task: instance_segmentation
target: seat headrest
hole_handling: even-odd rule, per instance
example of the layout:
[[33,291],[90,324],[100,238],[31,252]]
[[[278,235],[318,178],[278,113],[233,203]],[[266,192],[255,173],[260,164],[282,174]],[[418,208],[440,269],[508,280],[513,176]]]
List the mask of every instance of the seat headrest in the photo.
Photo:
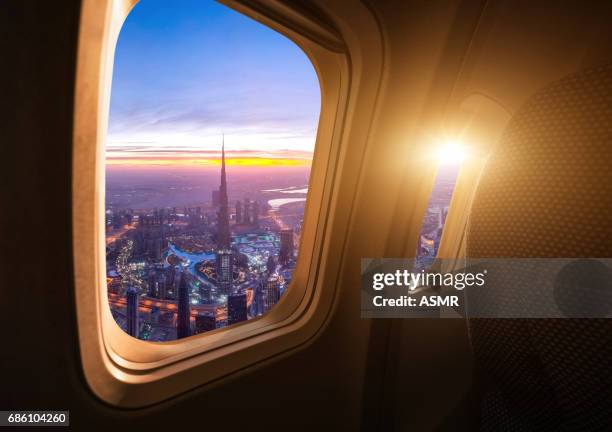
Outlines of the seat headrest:
[[475,258],[518,257],[612,257],[612,64],[574,74],[539,91],[514,116],[488,161],[477,188],[468,224],[467,256]]

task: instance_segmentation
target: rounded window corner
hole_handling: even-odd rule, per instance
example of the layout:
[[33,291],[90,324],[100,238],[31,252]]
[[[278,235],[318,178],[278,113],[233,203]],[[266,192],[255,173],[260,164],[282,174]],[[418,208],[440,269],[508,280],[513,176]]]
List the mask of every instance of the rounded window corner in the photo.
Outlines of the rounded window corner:
[[85,2],[82,7],[76,82],[73,161],[73,244],[75,267],[75,289],[80,349],[85,377],[93,392],[100,398],[111,405],[123,407],[141,407],[157,403],[177,394],[208,383],[227,375],[303,346],[314,337],[324,325],[332,308],[335,286],[322,286],[318,269],[323,263],[323,246],[326,236],[324,223],[319,223],[327,212],[333,175],[330,163],[337,154],[338,139],[334,134],[343,118],[343,103],[346,99],[347,69],[338,60],[338,53],[266,17],[265,23],[286,35],[306,54],[317,75],[321,100],[315,151],[311,171],[298,260],[290,286],[278,305],[257,318],[204,334],[166,342],[146,342],[132,338],[118,326],[107,305],[108,294],[105,267],[104,223],[105,206],[102,190],[105,167],[103,145],[106,133],[115,42],[127,15],[137,2],[133,0],[105,0],[98,2]]

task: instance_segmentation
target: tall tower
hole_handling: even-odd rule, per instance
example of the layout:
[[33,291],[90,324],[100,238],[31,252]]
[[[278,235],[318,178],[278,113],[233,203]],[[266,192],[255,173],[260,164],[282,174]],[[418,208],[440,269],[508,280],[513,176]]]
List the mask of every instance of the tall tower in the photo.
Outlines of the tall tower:
[[138,332],[139,328],[138,323],[138,314],[139,292],[136,287],[130,286],[127,290],[126,295],[127,299],[127,333],[134,337],[138,337]]
[[223,137],[222,150],[222,157],[221,180],[219,191],[219,207],[217,225],[218,225],[217,242],[218,249],[222,249],[229,250],[231,245],[229,222],[227,187],[225,159],[224,144],[224,139]]
[[294,252],[294,237],[292,229],[283,229],[280,233],[280,245],[279,260],[281,264],[286,265],[293,258]]
[[223,138],[222,149],[222,158],[221,181],[219,192],[219,201],[218,222],[216,264],[219,291],[221,295],[230,295],[232,286],[232,263],[231,240],[229,222],[227,187],[225,162],[224,141]]
[[216,260],[217,282],[220,295],[229,295],[232,293],[233,271],[233,259],[231,250],[227,249],[219,249],[216,253]]
[[239,200],[237,201],[236,202],[236,224],[241,224],[242,222],[242,204],[240,200]]
[[250,201],[247,197],[244,200],[244,204],[243,223],[247,225],[251,224],[250,211]]
[[265,283],[264,296],[263,302],[264,312],[268,312],[280,299],[280,280],[278,275],[274,274],[268,277]]
[[254,201],[252,207],[252,215],[253,225],[258,228],[259,228],[259,205],[258,201]]
[[247,320],[247,296],[245,292],[241,294],[233,294],[228,297],[228,325],[235,324]]
[[178,291],[178,306],[177,329],[177,337],[178,339],[190,336],[190,314],[189,291],[188,284],[183,270],[178,276],[180,279]]

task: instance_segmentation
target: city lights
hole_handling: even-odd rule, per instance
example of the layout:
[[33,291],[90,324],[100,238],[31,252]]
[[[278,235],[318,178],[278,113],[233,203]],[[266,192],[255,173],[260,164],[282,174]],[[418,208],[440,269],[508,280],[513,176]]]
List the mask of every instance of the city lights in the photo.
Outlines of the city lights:
[[[272,206],[285,192],[285,188],[266,188],[264,192],[253,191],[256,196],[271,197],[265,203],[247,198],[229,203],[224,146],[222,145],[221,157],[220,186],[213,189],[209,200],[196,207],[185,207],[180,213],[175,206],[136,209],[111,207],[106,213],[107,236],[113,240],[107,243],[107,267],[109,302],[113,316],[121,328],[131,335],[145,340],[162,341],[178,339],[245,321],[264,314],[278,302],[291,278],[295,263],[295,247],[299,242],[299,229],[302,219],[304,198],[299,198],[298,206]],[[297,186],[289,188],[292,192]]]

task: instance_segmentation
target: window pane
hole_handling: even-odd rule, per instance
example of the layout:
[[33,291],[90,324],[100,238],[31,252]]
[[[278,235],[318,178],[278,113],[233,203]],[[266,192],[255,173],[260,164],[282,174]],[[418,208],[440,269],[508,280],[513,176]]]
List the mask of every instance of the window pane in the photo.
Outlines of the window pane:
[[118,325],[134,337],[154,341],[166,341],[201,333],[257,317],[270,311],[288,289],[296,262],[320,105],[319,81],[306,55],[289,39],[217,2],[144,0],[137,4],[125,22],[116,49],[106,152],[106,255],[109,306]]
[[417,257],[415,265],[417,271],[431,266],[437,254],[445,222],[458,174],[460,166],[459,164],[443,164],[439,168],[424,218],[423,223],[419,237],[419,243],[416,255]]

